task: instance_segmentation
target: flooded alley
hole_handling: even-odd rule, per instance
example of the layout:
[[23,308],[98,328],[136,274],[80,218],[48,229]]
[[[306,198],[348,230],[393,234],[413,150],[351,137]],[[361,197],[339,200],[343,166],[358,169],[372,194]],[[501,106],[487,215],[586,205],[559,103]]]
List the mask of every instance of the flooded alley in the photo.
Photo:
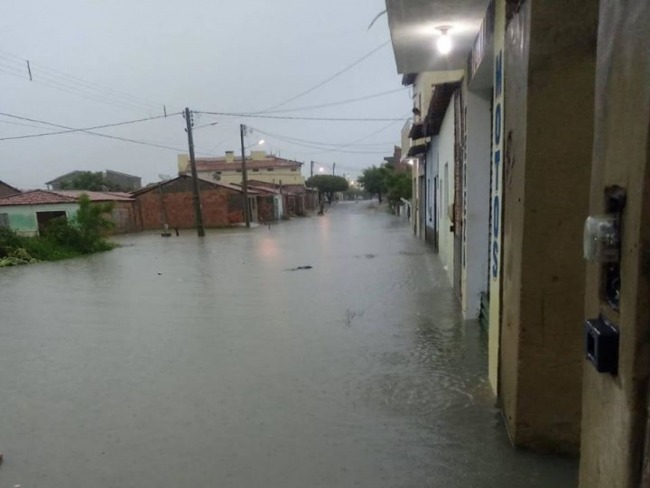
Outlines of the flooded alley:
[[576,465],[573,461],[516,451],[510,446],[487,381],[485,340],[476,322],[462,322],[455,298],[435,253],[411,235],[406,222],[360,202],[336,204],[324,217],[299,218],[274,226],[211,232],[202,240],[190,232],[163,240],[157,233],[120,236],[120,249],[90,257],[0,270],[0,451],[4,453],[0,486],[31,488],[198,488],[435,487],[454,488],[539,487],[568,488],[576,485]]

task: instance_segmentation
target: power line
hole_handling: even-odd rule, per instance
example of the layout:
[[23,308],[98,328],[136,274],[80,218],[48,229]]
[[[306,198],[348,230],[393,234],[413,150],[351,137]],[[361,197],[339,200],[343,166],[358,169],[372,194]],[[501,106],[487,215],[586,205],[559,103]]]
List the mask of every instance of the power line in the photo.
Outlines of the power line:
[[[55,135],[72,133],[77,132],[87,132],[93,130],[108,128],[132,124],[164,118],[166,116],[155,116],[146,118],[102,125],[79,129],[72,129],[45,133],[6,137],[0,139],[0,141],[22,139]],[[12,117],[12,115],[0,112],[0,115]],[[181,114],[179,113],[175,113],[173,114],[168,114],[169,117]]]
[[321,82],[314,86],[284,101],[266,109],[258,113],[263,113],[268,112],[285,105],[312,92],[328,83],[359,64],[377,52],[390,43],[390,41],[386,41],[386,42],[377,47],[341,70],[335,73]]
[[[34,82],[68,93],[92,100],[130,110],[144,112],[160,111],[165,105],[138,98],[129,94],[122,92],[70,75],[58,70],[36,63],[30,63]],[[28,75],[25,69],[25,59],[4,51],[0,51],[0,59],[4,64],[0,64],[0,72],[18,77],[24,80],[28,80]]]
[[286,120],[320,121],[360,122],[380,122],[389,121],[394,122],[405,121],[407,118],[345,118],[323,117],[310,117],[292,116],[270,115],[251,113],[216,112],[202,111],[195,111],[198,113],[231,117],[252,118],[277,119]]
[[178,153],[182,153],[186,150],[174,147],[132,139],[104,134],[90,131],[85,129],[75,129],[71,127],[31,118],[5,113],[1,115],[21,120],[43,124],[64,129],[73,130],[83,133],[106,138],[147,146],[165,149],[172,150]]
[[[276,134],[256,128],[253,128],[255,131],[270,137],[279,138],[283,138],[289,140],[293,142],[298,142],[308,144],[318,145],[325,146],[331,146],[335,148],[343,146],[348,145],[348,143],[330,143],[318,141],[308,140],[281,135]],[[370,146],[383,146],[393,144],[389,142],[384,143],[376,143]]]
[[387,151],[370,151],[338,150],[334,148],[324,146],[320,143],[315,143],[303,142],[299,139],[295,139],[287,136],[283,136],[272,134],[258,129],[254,129],[258,132],[272,138],[295,145],[309,148],[320,149],[326,149],[330,152],[335,152],[355,154],[385,154]]
[[355,98],[334,102],[316,105],[300,107],[296,108],[279,110],[275,110],[270,113],[274,114],[309,110],[330,107],[348,104],[366,100],[375,98],[399,92],[403,92],[407,90],[407,88],[400,88],[361,97]]

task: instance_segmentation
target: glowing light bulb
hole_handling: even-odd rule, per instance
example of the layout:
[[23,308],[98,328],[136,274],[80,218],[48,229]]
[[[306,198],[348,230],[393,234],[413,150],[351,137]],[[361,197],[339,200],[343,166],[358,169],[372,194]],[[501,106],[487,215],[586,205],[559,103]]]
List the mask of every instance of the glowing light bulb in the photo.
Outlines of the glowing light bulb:
[[453,44],[448,32],[449,27],[441,27],[437,29],[441,31],[441,35],[437,39],[436,46],[440,54],[445,55],[449,54],[452,50]]

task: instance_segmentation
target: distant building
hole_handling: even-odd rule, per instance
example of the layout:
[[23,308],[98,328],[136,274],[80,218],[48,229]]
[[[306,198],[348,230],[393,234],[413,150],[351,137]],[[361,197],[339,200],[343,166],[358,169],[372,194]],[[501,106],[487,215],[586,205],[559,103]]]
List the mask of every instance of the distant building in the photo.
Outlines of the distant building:
[[[305,180],[301,173],[302,163],[285,159],[272,155],[268,155],[263,151],[252,151],[250,159],[246,160],[248,179],[279,185],[298,185],[304,188]],[[242,170],[241,157],[236,157],[233,151],[227,151],[224,157],[208,158],[197,158],[196,162],[198,175],[203,179],[229,184],[242,184]],[[178,156],[178,167],[179,175],[190,175],[189,156],[184,154]]]
[[0,180],[0,198],[2,198],[19,193],[21,193],[21,191],[14,187]]
[[[106,170],[101,172],[104,179],[109,183],[119,186],[120,190],[125,192],[139,190],[142,186],[141,177],[136,176],[112,170]],[[72,183],[75,178],[88,171],[75,170],[60,176],[50,181],[46,182],[48,189],[55,190],[60,190],[68,184]]]

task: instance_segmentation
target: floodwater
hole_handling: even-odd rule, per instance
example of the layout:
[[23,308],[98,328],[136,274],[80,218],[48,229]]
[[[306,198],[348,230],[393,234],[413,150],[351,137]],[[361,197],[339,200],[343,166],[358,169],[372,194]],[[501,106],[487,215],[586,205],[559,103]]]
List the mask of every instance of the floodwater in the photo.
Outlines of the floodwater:
[[[476,322],[462,322],[458,306],[435,254],[413,237],[404,221],[368,207],[368,202],[336,204],[324,217],[305,218],[250,230],[214,231],[201,241],[191,232],[164,240],[158,235],[132,235],[119,238],[122,248],[86,258],[0,270],[0,448],[5,460],[0,470],[0,487],[34,488],[325,487],[537,487],[562,488],[576,485],[576,462],[517,451],[510,446],[487,382],[485,341]],[[289,272],[300,265],[314,267]]]

